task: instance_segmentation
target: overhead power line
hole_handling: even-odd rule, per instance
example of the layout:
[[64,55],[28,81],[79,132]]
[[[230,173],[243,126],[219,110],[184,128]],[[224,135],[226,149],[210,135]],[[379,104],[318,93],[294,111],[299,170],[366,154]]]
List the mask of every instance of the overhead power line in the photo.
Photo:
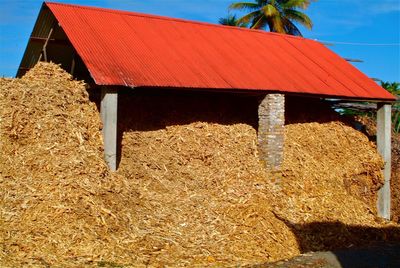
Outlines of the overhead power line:
[[359,63],[365,62],[363,60],[359,59],[348,58],[344,58],[346,61],[351,62],[361,62]]
[[343,42],[333,41],[329,41],[314,39],[316,41],[323,43],[327,45],[336,45],[334,44],[343,45],[348,45],[365,46],[400,46],[400,43],[368,43],[350,42]]

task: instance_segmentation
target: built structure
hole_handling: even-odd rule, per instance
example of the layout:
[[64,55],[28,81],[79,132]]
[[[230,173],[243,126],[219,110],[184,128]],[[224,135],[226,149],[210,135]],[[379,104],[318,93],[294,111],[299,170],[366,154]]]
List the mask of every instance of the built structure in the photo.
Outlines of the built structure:
[[377,141],[378,149],[385,162],[385,184],[380,191],[378,205],[379,214],[385,218],[390,218],[390,173],[391,103],[395,98],[357,69],[319,42],[303,38],[262,31],[143,14],[123,11],[46,2],[42,6],[19,68],[17,76],[21,76],[41,60],[58,63],[76,77],[84,80],[102,92],[101,105],[101,115],[103,122],[103,130],[105,159],[112,171],[117,169],[117,125],[118,91],[122,88],[148,90],[156,88],[160,90],[180,90],[202,92],[234,92],[240,94],[251,94],[259,96],[258,142],[260,157],[268,169],[279,169],[283,156],[283,146],[284,108],[285,96],[292,95],[353,101],[365,100],[378,103],[378,134]]

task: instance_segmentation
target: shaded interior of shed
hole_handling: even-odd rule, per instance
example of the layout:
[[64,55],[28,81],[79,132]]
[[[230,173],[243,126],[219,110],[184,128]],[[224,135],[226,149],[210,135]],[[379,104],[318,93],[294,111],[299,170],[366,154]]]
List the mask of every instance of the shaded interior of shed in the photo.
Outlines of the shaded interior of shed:
[[42,5],[42,9],[39,14],[30,38],[28,42],[24,56],[17,72],[16,77],[21,77],[40,60],[49,61],[60,64],[62,68],[70,73],[79,80],[85,80],[89,85],[93,85],[94,83],[87,68],[78,54],[73,47],[64,31],[54,16],[46,5]]

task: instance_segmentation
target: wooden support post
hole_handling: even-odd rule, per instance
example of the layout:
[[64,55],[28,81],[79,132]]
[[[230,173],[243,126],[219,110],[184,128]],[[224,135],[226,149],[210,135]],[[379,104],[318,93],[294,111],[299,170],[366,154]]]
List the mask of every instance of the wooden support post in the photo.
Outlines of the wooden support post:
[[117,90],[109,87],[102,87],[101,92],[101,108],[100,106],[101,117],[103,124],[102,135],[103,133],[104,151],[104,158],[110,169],[114,172],[117,168],[117,122],[118,100],[118,95]]
[[390,189],[391,163],[391,105],[386,103],[379,103],[377,113],[377,145],[378,151],[382,157],[384,161],[384,167],[383,171],[384,177],[384,184],[378,192],[377,208],[379,216],[390,221],[391,192]]
[[44,45],[42,49],[42,54],[40,56],[38,61],[40,61],[42,57],[43,54],[44,61],[47,62],[48,58],[47,60],[47,46],[51,36],[53,32],[53,26],[50,30],[50,31],[47,38],[46,39]]
[[71,68],[70,73],[73,77],[75,69],[75,54],[73,51],[72,56]]
[[284,117],[285,107],[285,96],[282,94],[267,94],[262,100],[259,105],[258,110],[259,123],[258,128],[258,147],[259,157],[267,169],[275,171],[279,170],[283,161],[284,131],[285,115]]

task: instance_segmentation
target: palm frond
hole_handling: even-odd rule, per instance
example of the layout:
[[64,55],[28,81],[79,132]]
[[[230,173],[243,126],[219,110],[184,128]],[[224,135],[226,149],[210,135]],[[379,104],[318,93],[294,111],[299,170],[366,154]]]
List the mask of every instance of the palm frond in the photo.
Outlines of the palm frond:
[[[257,17],[260,16],[261,13],[257,10],[255,11],[254,11],[243,16],[237,20],[237,23],[241,23],[242,25],[242,23],[247,24],[253,21],[254,21],[255,18],[259,18]],[[252,29],[252,26],[251,27]]]
[[228,15],[225,17],[221,17],[219,20],[219,24],[223,25],[228,26],[245,27],[244,28],[248,26],[248,23],[243,22],[239,22],[239,19],[235,16],[237,15]]
[[250,28],[253,29],[264,29],[267,24],[268,21],[266,20],[264,15],[259,13],[259,16],[254,18],[253,22]]
[[305,14],[299,11],[292,9],[288,9],[286,10],[285,10],[283,15],[288,19],[292,21],[294,21],[301,24],[307,28],[312,30],[313,24],[310,18]]
[[267,17],[271,17],[275,16],[279,14],[279,10],[274,6],[270,4],[266,4],[268,5],[263,6],[261,9],[265,15]]
[[234,15],[227,15],[229,16],[219,18],[219,24],[229,26],[236,26],[237,20],[236,16]]
[[301,32],[300,31],[297,27],[296,25],[286,18],[283,19],[283,20],[285,31],[288,34],[296,36],[302,36]]
[[233,3],[230,5],[229,5],[228,9],[231,10],[235,9],[236,10],[245,10],[252,11],[260,8],[260,7],[257,3],[247,2],[236,2],[238,3]]
[[287,33],[285,27],[283,19],[280,15],[276,15],[271,18],[273,27],[273,29],[271,29],[271,31],[279,33]]
[[307,9],[310,4],[310,0],[283,0],[285,1],[281,1],[281,6],[284,8],[282,9],[290,8],[294,8]]
[[310,18],[299,10],[305,10],[312,1],[318,1],[316,0],[253,0],[253,2],[244,2],[232,3],[229,7],[229,9],[242,10],[247,10],[251,12],[240,18],[237,22],[250,24],[250,28],[258,29],[265,28],[267,24],[270,30],[270,31],[302,36],[298,28],[295,24],[299,23],[310,29],[312,28],[313,24]]

